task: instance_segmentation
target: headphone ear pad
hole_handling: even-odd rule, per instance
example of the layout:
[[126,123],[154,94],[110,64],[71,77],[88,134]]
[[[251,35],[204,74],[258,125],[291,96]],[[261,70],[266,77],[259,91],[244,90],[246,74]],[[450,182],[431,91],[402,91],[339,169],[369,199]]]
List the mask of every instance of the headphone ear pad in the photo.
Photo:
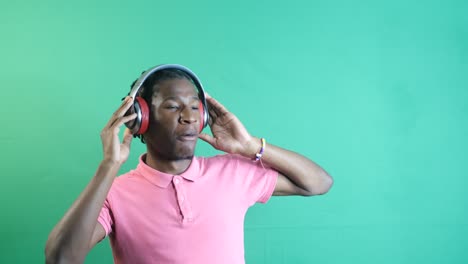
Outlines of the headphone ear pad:
[[140,135],[146,132],[148,128],[149,124],[149,108],[147,103],[143,98],[138,96],[139,97],[135,97],[135,104],[138,104],[141,112],[141,121],[138,131],[135,133]]
[[202,102],[200,100],[199,104],[200,118],[200,128],[199,131],[200,129],[200,133],[206,125],[205,114],[205,108]]

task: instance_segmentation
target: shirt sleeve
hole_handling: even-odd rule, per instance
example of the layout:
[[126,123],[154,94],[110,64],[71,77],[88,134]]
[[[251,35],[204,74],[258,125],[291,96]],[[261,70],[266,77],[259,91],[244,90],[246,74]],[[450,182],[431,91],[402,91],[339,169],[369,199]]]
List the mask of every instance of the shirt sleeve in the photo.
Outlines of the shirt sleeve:
[[109,200],[110,200],[109,194],[102,207],[99,215],[97,220],[103,227],[105,229],[106,235],[107,237],[112,231],[113,221],[112,216],[112,212],[110,208],[110,204]]
[[260,162],[255,162],[249,159],[239,156],[234,157],[237,161],[236,171],[237,177],[241,177],[243,182],[242,184],[245,190],[245,195],[247,199],[248,205],[251,206],[256,203],[266,203],[271,197],[274,191],[276,184],[278,176],[278,172],[271,168]]

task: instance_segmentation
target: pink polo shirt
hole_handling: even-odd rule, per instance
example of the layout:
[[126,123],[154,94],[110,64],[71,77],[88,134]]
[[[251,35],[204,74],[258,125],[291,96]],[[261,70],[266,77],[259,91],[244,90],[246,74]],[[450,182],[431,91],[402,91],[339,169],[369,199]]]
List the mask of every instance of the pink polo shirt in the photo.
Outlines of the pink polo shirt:
[[160,172],[146,165],[143,161],[145,155],[141,156],[137,168],[115,179],[99,216],[98,221],[104,228],[109,236],[115,263],[129,263],[133,264],[146,263],[208,264],[212,263],[235,264],[245,263],[244,256],[244,219],[247,209],[257,202],[266,203],[272,195],[276,184],[278,173],[269,168],[237,155],[226,154],[207,158],[203,157],[194,157],[188,169],[180,175],[173,175]]

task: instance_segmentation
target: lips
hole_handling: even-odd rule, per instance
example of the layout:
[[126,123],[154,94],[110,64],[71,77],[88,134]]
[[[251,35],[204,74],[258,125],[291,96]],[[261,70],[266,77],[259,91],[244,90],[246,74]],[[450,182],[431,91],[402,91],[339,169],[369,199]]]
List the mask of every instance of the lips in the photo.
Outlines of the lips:
[[194,132],[196,131],[189,130],[191,131],[186,131],[182,133],[177,136],[177,139],[181,141],[193,141],[198,139],[198,133]]

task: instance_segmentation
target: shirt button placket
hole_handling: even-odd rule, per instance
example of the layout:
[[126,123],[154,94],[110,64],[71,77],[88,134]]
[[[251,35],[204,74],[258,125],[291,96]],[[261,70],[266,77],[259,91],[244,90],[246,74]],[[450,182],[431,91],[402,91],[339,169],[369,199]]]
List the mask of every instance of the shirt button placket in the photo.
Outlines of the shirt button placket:
[[179,176],[175,176],[173,180],[174,185],[176,192],[177,200],[179,208],[183,218],[183,222],[192,221],[193,219],[192,211],[187,201],[185,190],[182,180]]

